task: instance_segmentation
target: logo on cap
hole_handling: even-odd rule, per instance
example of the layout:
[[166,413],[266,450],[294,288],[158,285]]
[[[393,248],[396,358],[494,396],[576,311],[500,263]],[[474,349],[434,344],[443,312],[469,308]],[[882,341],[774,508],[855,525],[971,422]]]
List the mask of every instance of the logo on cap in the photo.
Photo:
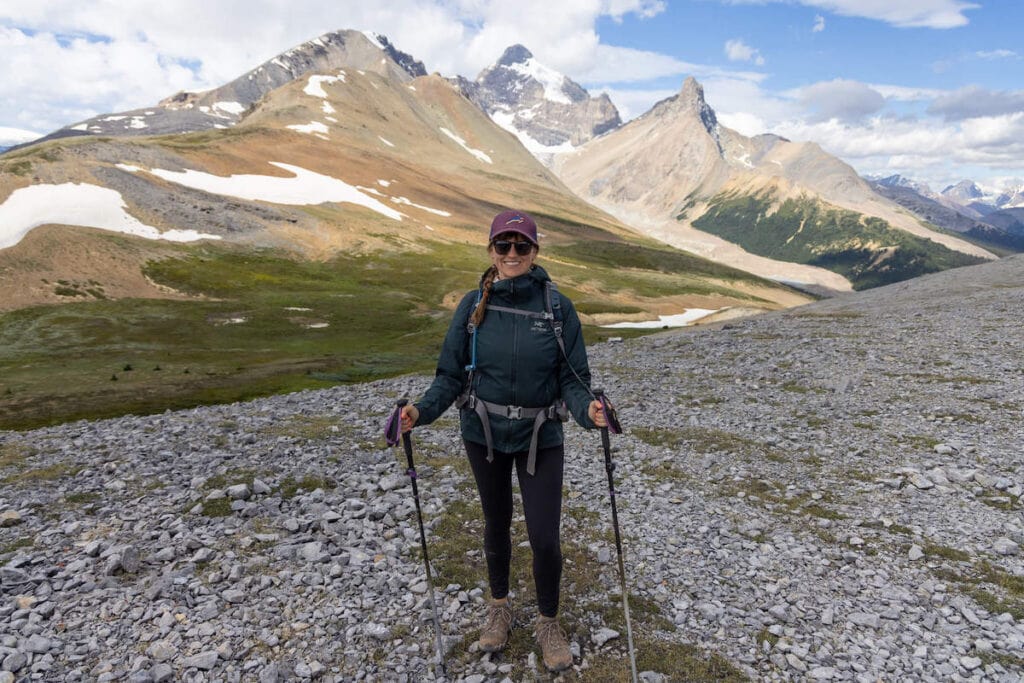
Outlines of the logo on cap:
[[506,221],[504,225],[509,225],[513,224],[524,223],[525,219],[521,216],[517,214]]

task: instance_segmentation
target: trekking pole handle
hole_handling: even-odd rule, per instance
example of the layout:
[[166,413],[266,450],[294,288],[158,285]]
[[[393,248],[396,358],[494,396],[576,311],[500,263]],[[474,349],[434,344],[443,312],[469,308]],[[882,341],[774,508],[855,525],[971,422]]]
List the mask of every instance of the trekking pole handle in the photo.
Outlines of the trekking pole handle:
[[396,401],[396,405],[400,408],[402,408],[408,405],[408,399],[406,398],[401,398]]

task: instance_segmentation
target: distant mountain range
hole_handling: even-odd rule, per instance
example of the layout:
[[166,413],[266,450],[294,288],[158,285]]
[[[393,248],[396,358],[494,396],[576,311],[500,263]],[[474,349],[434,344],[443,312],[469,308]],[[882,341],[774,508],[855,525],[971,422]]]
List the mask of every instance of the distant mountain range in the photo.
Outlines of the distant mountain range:
[[895,201],[922,219],[936,226],[959,233],[981,244],[997,249],[1024,251],[1024,226],[1020,225],[1019,216],[1024,210],[1024,195],[1019,184],[1012,184],[996,192],[985,192],[973,181],[965,180],[946,188],[940,193],[935,192],[926,184],[898,175],[867,179],[877,192]]

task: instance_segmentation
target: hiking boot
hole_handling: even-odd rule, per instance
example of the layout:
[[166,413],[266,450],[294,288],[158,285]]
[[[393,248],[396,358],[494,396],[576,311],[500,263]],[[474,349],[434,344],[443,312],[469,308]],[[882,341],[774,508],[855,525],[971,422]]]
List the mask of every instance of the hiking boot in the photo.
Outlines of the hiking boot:
[[572,654],[564,632],[559,625],[557,618],[551,617],[539,616],[536,624],[535,635],[542,651],[543,663],[548,670],[554,672],[561,671],[571,666],[573,662]]
[[489,603],[486,618],[479,637],[478,642],[481,650],[485,652],[496,652],[502,650],[508,642],[509,634],[514,621],[514,616],[510,600],[506,597],[502,600],[491,600]]

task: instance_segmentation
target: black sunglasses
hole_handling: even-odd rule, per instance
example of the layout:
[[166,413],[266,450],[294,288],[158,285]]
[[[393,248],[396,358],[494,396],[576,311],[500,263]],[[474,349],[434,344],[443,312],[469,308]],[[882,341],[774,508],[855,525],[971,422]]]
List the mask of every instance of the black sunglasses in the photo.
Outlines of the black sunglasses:
[[520,241],[514,242],[507,240],[495,240],[492,245],[498,255],[507,255],[514,245],[517,255],[524,256],[529,255],[535,246],[527,241]]

